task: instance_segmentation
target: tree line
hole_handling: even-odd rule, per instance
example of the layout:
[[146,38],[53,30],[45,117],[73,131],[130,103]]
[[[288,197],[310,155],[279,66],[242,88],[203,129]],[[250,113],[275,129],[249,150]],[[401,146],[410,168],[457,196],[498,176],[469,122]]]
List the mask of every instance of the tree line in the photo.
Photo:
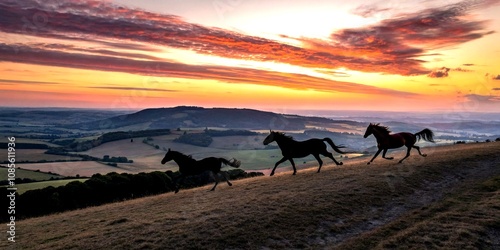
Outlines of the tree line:
[[184,134],[173,140],[176,142],[188,144],[203,147],[208,147],[213,141],[213,137],[236,136],[249,136],[258,135],[258,133],[252,131],[244,130],[214,130],[206,128],[203,133],[188,133],[185,130]]

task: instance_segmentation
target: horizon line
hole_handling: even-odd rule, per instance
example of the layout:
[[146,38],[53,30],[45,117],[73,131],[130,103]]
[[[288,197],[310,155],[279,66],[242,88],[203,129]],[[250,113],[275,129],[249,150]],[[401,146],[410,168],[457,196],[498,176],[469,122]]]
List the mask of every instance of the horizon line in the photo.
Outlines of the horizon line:
[[[500,114],[500,111],[471,111],[449,110],[434,110],[430,111],[426,110],[408,111],[402,110],[404,111],[373,110],[359,109],[296,109],[264,108],[239,107],[233,106],[234,107],[212,106],[184,105],[177,105],[175,106],[170,106],[154,107],[154,106],[142,108],[108,108],[86,107],[57,106],[40,107],[30,106],[0,106],[0,109],[36,109],[40,110],[47,109],[56,109],[79,110],[119,111],[126,111],[137,112],[148,109],[160,109],[162,108],[167,109],[172,108],[187,107],[209,109],[245,109],[263,111],[283,114],[294,115],[297,113],[284,113],[285,110],[296,112],[316,112],[320,113],[331,112],[361,112],[376,113],[374,112],[383,113],[403,113],[408,112],[410,116],[412,114],[426,114],[433,113],[431,114],[450,113],[472,113],[495,114]],[[299,114],[303,116],[307,114]],[[317,113],[312,115],[318,115]]]

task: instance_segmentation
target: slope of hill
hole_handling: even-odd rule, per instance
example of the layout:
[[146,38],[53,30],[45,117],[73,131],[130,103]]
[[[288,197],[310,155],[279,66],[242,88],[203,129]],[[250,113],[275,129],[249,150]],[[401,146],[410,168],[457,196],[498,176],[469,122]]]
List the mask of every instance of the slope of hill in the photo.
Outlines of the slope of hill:
[[[171,193],[16,222],[16,243],[0,240],[0,248],[5,249],[9,246],[25,249],[200,249],[335,248],[347,249],[358,248],[453,248],[458,249],[466,247],[498,249],[500,229],[500,142],[454,145],[428,148],[426,158],[413,155],[403,164],[381,159],[376,160],[372,165],[366,166],[367,158],[345,161],[343,166],[326,166],[321,173],[315,173],[316,168],[301,170],[293,177],[289,171],[271,177],[267,176],[235,181],[231,188],[222,183],[216,192],[206,192],[206,187],[184,190],[177,194]],[[393,153],[396,158],[403,157],[402,153]]]
[[66,126],[68,128],[91,130],[98,130],[123,127],[141,124],[146,129],[156,129],[186,127],[215,127],[226,128],[249,129],[272,129],[293,130],[304,129],[307,122],[326,123],[334,123],[332,119],[313,117],[308,117],[293,115],[284,115],[270,112],[248,109],[208,108],[180,106],[172,108],[162,108],[146,109],[135,113],[117,116],[101,120],[75,124]]

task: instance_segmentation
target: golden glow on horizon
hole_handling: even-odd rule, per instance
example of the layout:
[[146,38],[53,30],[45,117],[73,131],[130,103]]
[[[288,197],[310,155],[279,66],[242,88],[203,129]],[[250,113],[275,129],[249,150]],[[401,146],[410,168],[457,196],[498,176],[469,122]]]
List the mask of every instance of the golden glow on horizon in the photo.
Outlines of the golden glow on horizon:
[[[450,110],[473,101],[477,111],[500,111],[500,80],[493,80],[500,72],[500,50],[498,45],[500,21],[491,9],[500,10],[498,3],[487,10],[478,10],[461,18],[488,22],[487,28],[470,31],[464,35],[482,35],[465,42],[439,47],[440,40],[427,43],[428,47],[410,57],[404,57],[406,47],[420,49],[417,39],[401,45],[403,52],[385,50],[387,44],[368,46],[358,45],[376,41],[371,34],[361,38],[346,36],[338,40],[330,39],[336,31],[370,26],[396,15],[398,11],[381,12],[368,17],[352,14],[353,10],[365,3],[356,1],[356,5],[338,1],[338,8],[319,7],[302,1],[301,5],[282,6],[288,11],[278,12],[278,8],[264,8],[256,15],[259,5],[255,3],[241,3],[246,7],[228,12],[224,20],[217,21],[228,27],[234,24],[239,35],[214,38],[204,33],[203,39],[187,37],[179,47],[166,45],[157,40],[139,39],[101,36],[91,33],[82,35],[81,40],[39,37],[37,31],[26,34],[1,33],[0,45],[21,45],[34,51],[65,52],[65,55],[78,54],[71,67],[64,60],[58,61],[53,54],[45,62],[40,55],[41,62],[25,60],[14,63],[15,59],[0,60],[0,106],[65,106],[103,108],[140,108],[185,105],[264,108],[315,109],[418,110]],[[418,75],[404,75],[406,65],[398,62],[415,62]],[[426,75],[425,70],[434,71],[442,70],[441,75]],[[185,35],[185,26],[170,32]],[[118,66],[103,68],[110,58],[109,62],[117,62]],[[210,53],[200,53],[201,49],[208,49]],[[400,9],[404,9],[408,3],[401,3]],[[489,19],[481,18],[481,13],[485,13]],[[321,62],[333,58],[330,64]],[[397,61],[399,55],[407,60]],[[260,38],[253,40],[247,34]],[[334,43],[344,41],[347,45]],[[85,56],[94,56],[93,61]],[[434,2],[435,7],[442,6]],[[462,32],[460,27],[455,32]]]

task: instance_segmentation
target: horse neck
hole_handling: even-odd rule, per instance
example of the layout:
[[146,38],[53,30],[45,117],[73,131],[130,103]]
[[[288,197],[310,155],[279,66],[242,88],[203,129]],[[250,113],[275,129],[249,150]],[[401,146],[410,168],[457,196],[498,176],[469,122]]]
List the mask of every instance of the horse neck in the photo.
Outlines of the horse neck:
[[176,153],[172,158],[174,162],[176,162],[180,169],[181,168],[188,167],[193,163],[197,161],[195,160],[190,157],[186,155],[180,154],[182,153]]
[[293,139],[284,137],[285,136],[281,136],[275,139],[275,140],[280,148],[285,148],[287,147],[294,142],[296,142]]
[[377,140],[378,141],[387,137],[389,137],[389,133],[386,133],[382,131],[379,131],[378,128],[374,128],[376,129],[373,129],[373,134]]

